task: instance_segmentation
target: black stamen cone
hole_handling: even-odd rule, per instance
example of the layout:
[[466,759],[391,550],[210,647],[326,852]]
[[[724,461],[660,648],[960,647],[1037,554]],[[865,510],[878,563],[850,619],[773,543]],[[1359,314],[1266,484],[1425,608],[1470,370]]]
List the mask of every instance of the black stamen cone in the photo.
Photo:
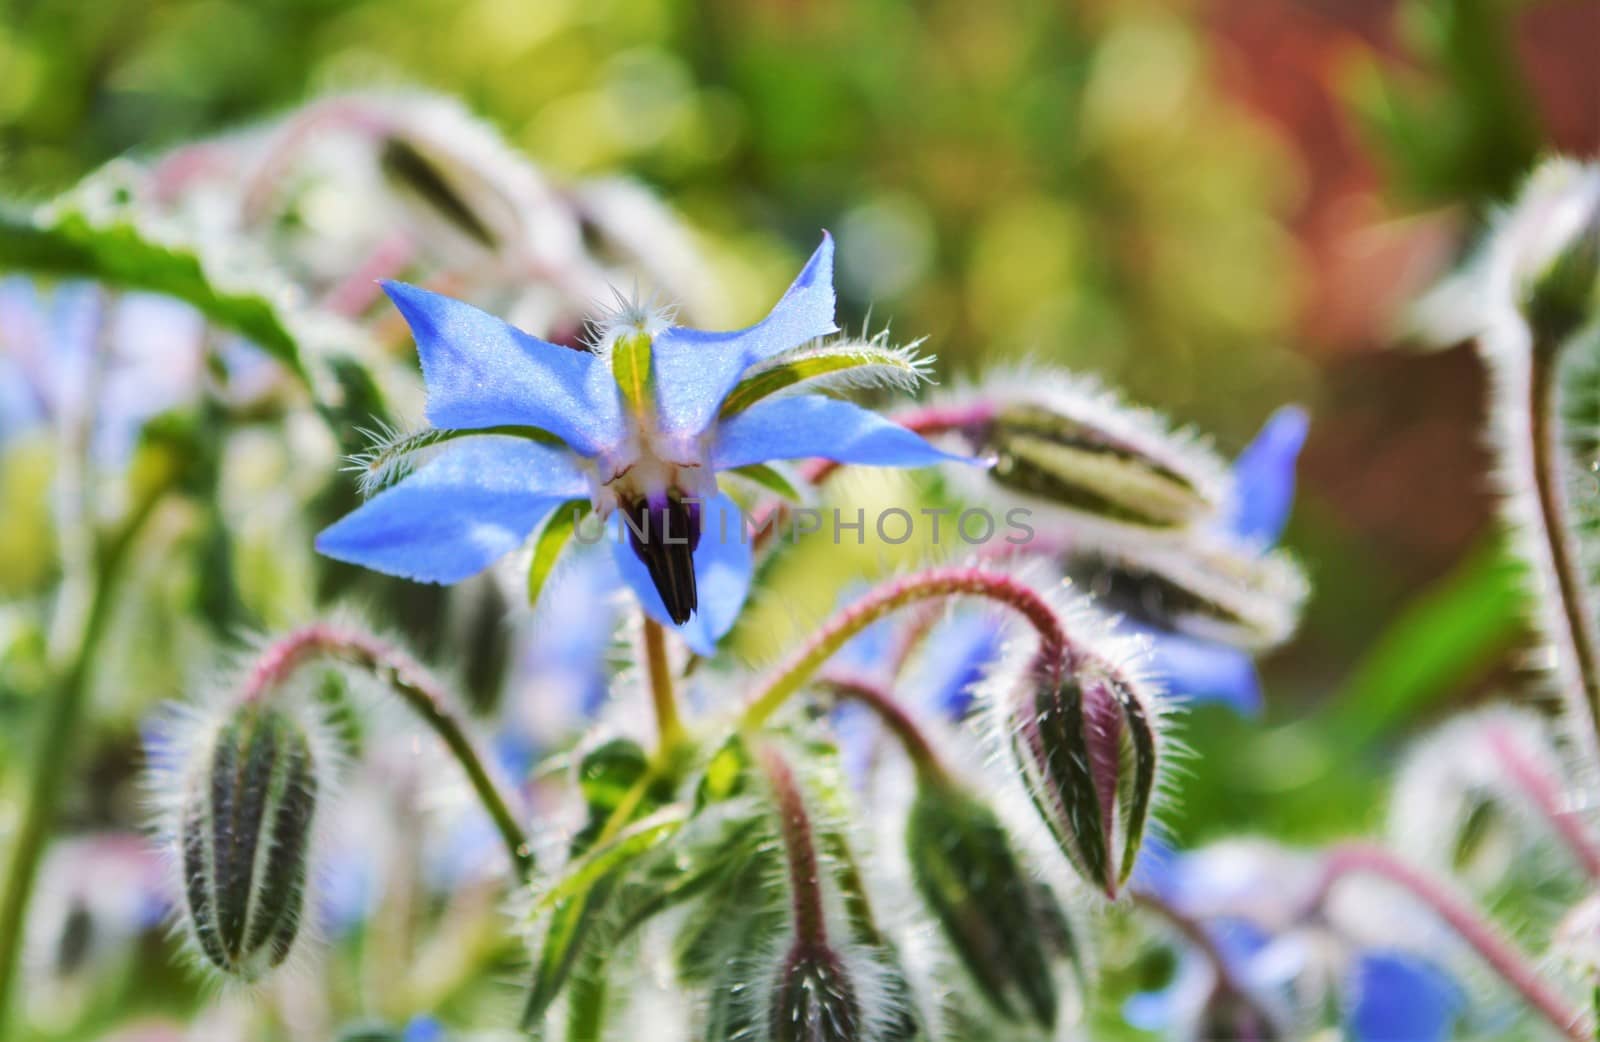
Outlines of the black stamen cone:
[[669,495],[660,500],[647,500],[625,505],[631,547],[647,568],[671,619],[679,625],[687,622],[697,607],[697,589],[692,556],[701,538],[700,503]]

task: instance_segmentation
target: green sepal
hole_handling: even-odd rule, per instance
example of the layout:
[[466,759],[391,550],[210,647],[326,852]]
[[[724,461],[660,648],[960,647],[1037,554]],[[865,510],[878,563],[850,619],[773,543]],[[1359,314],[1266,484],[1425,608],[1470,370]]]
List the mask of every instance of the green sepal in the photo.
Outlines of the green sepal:
[[529,605],[536,605],[562,554],[576,530],[593,510],[587,498],[570,500],[560,505],[544,524],[534,546],[527,577],[527,597]]
[[947,785],[922,784],[908,816],[906,835],[907,850],[917,890],[939,922],[948,941],[981,994],[998,1014],[1013,1021],[1028,1016],[1047,1030],[1055,1024],[1059,1003],[1054,978],[1051,940],[1041,928],[1033,882],[1012,849],[1008,833],[994,812],[970,795]]
[[818,381],[836,381],[877,384],[888,383],[911,387],[925,377],[926,362],[906,350],[872,342],[861,343],[827,344],[798,349],[756,366],[741,379],[723,400],[718,418],[726,419],[746,410],[764,399],[803,383]]
[[652,339],[648,333],[640,330],[625,333],[617,337],[611,346],[611,362],[613,375],[621,395],[629,411],[636,417],[650,416],[654,410],[654,395],[652,369]]
[[805,497],[781,470],[769,464],[753,464],[732,469],[728,472],[793,502],[803,502]]

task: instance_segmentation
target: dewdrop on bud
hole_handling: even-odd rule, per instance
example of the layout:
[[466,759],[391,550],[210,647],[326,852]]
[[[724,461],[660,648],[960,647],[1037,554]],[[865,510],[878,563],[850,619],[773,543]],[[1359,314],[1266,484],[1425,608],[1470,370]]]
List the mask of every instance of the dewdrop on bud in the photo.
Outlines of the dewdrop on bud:
[[1057,909],[1041,906],[1049,892],[1030,877],[1016,857],[1003,824],[987,806],[951,784],[926,780],[920,787],[907,820],[907,849],[916,885],[981,994],[996,1012],[1013,1021],[1030,1017],[1047,1030],[1054,1025],[1059,1004],[1053,969],[1054,944],[1052,919],[1064,923]]
[[1058,680],[1050,671],[1036,666],[1013,698],[1008,721],[1011,747],[1033,801],[1065,856],[1085,880],[1114,900],[1133,868],[1154,793],[1158,750],[1153,705],[1135,680],[1094,656],[1073,655]]
[[175,836],[182,875],[182,915],[187,932],[203,958],[227,977],[247,982],[256,980],[288,959],[296,939],[305,896],[314,815],[319,792],[323,753],[312,729],[293,711],[261,699],[237,702],[202,734],[181,777]]
[[982,448],[996,459],[989,476],[1006,488],[1068,510],[1084,519],[1145,532],[1185,530],[1213,515],[1223,500],[1226,486],[1225,467],[1210,451],[1185,435],[1172,433],[1152,413],[1127,407],[1091,384],[1050,376],[1022,384],[1013,394],[1001,387],[999,404],[985,432]]

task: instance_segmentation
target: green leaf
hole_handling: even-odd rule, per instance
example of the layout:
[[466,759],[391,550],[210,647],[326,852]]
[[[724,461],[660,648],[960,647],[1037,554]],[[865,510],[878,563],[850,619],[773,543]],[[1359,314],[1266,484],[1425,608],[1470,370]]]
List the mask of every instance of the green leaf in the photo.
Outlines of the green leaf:
[[188,303],[215,325],[243,335],[307,381],[294,320],[280,302],[282,286],[245,286],[234,276],[224,281],[218,274],[221,264],[194,242],[169,227],[156,228],[132,206],[132,188],[118,183],[121,166],[112,166],[56,202],[29,213],[0,209],[0,270],[16,270],[44,276],[87,278],[118,288],[160,293]]
[[865,342],[845,342],[805,347],[779,355],[750,369],[723,401],[719,416],[724,419],[743,411],[769,396],[803,383],[815,385],[811,389],[837,389],[846,387],[889,386],[910,390],[926,379],[931,357],[917,356],[914,351],[915,344],[905,348],[889,347],[881,337]]
[[576,529],[590,514],[592,507],[588,499],[573,499],[560,505],[546,522],[535,544],[527,579],[528,604],[536,604],[560,557]]
[[624,864],[636,859],[679,831],[685,823],[685,813],[668,809],[643,819],[620,831],[615,837],[600,845],[578,862],[572,870],[541,897],[537,907],[547,909],[570,897],[579,895],[598,885],[599,881]]
[[607,969],[610,945],[602,946],[597,944],[586,946],[573,972],[567,1007],[567,1026],[566,1042],[600,1042],[604,1031],[610,991]]
[[607,878],[598,880],[592,888],[562,901],[552,912],[535,971],[533,982],[521,1022],[525,1030],[533,1028],[540,1023],[561,991],[581,950],[583,941],[595,924],[599,910],[607,902],[613,881]]
[[1411,605],[1386,631],[1377,645],[1356,668],[1344,689],[1328,706],[1333,725],[1359,744],[1391,731],[1458,689],[1460,684],[1482,671],[1522,632],[1526,604],[1521,567],[1498,538],[1483,547]]

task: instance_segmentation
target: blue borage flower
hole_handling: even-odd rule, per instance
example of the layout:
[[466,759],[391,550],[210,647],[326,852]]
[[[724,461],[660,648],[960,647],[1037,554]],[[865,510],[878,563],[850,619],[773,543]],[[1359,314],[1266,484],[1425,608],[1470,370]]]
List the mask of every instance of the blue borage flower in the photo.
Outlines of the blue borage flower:
[[[1177,851],[1154,838],[1142,850],[1134,884],[1201,924],[1234,978],[1263,1009],[1287,1023],[1293,1010],[1337,1009],[1350,1042],[1444,1042],[1467,1010],[1466,992],[1430,945],[1414,946],[1421,935],[1407,937],[1408,946],[1356,940],[1355,933],[1370,933],[1370,929],[1348,932],[1331,921],[1306,921],[1297,903],[1316,875],[1316,858],[1262,840],[1225,841],[1191,851]],[[1218,1037],[1207,1025],[1214,1008],[1216,974],[1199,952],[1188,946],[1182,954],[1172,978],[1159,988],[1134,994],[1123,1006],[1124,1017],[1134,1026],[1184,1041]],[[1328,1003],[1302,989],[1322,983],[1337,984],[1340,993]],[[1386,931],[1399,938],[1416,924],[1406,923]]]
[[[1219,524],[1221,539],[1263,554],[1276,544],[1287,523],[1294,498],[1297,460],[1308,430],[1308,416],[1300,407],[1289,406],[1278,409],[1236,459],[1232,471],[1232,489]],[[1130,622],[1130,626],[1151,638],[1151,671],[1162,680],[1169,694],[1193,702],[1218,701],[1247,716],[1259,713],[1263,701],[1252,650],[1214,633],[1186,633],[1180,628],[1166,628]],[[1277,643],[1289,635],[1305,593],[1303,578],[1290,566],[1272,568],[1270,558],[1261,558],[1270,565],[1262,572],[1269,582],[1283,587],[1260,600],[1270,613],[1280,613],[1278,632],[1267,634],[1266,644]],[[1285,614],[1282,605],[1293,605]]]
[[717,474],[778,460],[816,457],[877,466],[923,466],[958,459],[860,406],[814,392],[841,379],[906,385],[922,378],[924,361],[876,342],[832,344],[820,341],[834,332],[833,243],[828,236],[766,319],[741,331],[707,332],[672,325],[664,311],[626,302],[600,322],[588,350],[568,349],[540,340],[462,302],[401,283],[384,286],[415,334],[427,387],[430,430],[392,442],[373,461],[380,471],[426,447],[437,456],[319,535],[316,547],[328,556],[415,580],[448,584],[467,578],[522,545],[539,524],[564,505],[586,503],[601,515],[626,520],[628,550],[617,546],[617,565],[651,617],[679,626],[697,650],[706,650],[732,626],[748,590],[752,554],[737,507],[719,488]]

